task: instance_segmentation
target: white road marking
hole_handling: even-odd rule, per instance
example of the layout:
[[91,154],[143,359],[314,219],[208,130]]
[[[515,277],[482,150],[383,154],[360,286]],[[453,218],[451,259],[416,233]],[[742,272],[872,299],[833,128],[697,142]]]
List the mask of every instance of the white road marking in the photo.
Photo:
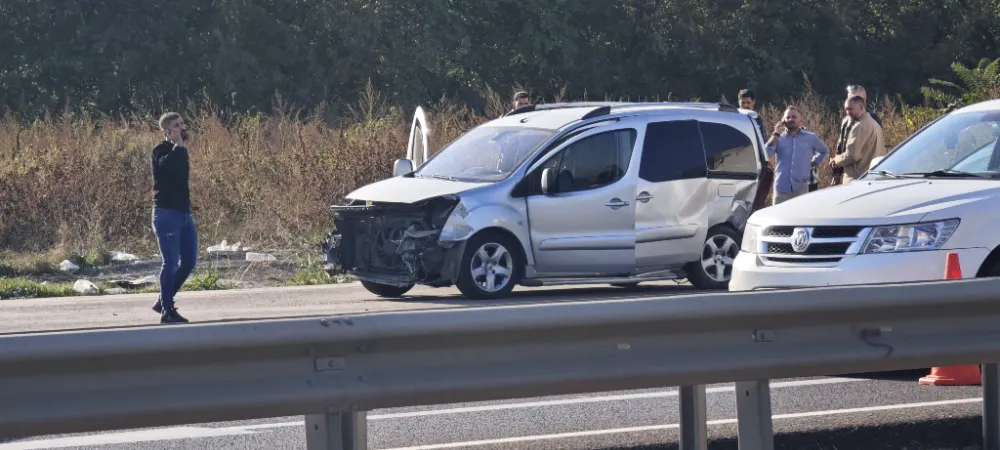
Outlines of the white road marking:
[[[26,450],[60,448],[79,446],[200,438],[247,434],[272,429],[304,426],[304,421],[293,421],[217,428],[203,427],[176,427],[137,431],[121,432],[20,442],[16,443],[0,444],[0,450]],[[656,398],[674,397],[678,395],[678,390],[669,390],[631,394],[592,396],[530,402],[512,403],[383,414],[369,415],[367,420],[378,420],[478,412],[511,409],[545,407],[576,404]],[[775,382],[770,385],[771,389],[870,381],[864,378],[832,378]],[[733,392],[736,386],[731,385],[706,388],[706,393],[716,393]],[[594,431],[598,433],[607,433],[610,431]]]
[[[513,409],[543,407],[576,404],[657,398],[674,397],[678,395],[678,390],[663,391],[616,395],[580,397],[564,399],[490,405],[441,409],[374,415],[369,415],[368,419],[373,420],[427,416]],[[823,379],[801,380],[771,383],[770,388],[798,387],[857,382],[870,380],[862,378],[821,378]],[[732,385],[706,388],[706,393],[713,393],[734,392],[736,386]]]
[[[546,407],[565,405],[642,399],[675,397],[679,394],[677,390],[661,391],[629,394],[598,396],[591,396],[530,402],[511,403],[466,407],[448,408],[385,414],[367,415],[368,421],[377,420],[468,413],[512,409]],[[831,378],[777,382],[769,384],[772,389],[778,388],[811,386],[868,381],[870,380],[862,378]],[[285,422],[256,425],[229,427],[224,429],[260,429],[302,426],[304,422]],[[735,385],[705,388],[707,394],[716,393],[735,392]]]
[[[383,450],[434,450],[511,443],[574,438],[603,435],[631,433],[666,430],[679,428],[679,424],[661,425],[587,431],[542,435],[517,437],[475,441],[393,448]],[[772,416],[772,420],[788,419],[865,412],[882,411],[896,409],[912,408],[981,402],[982,398],[968,398],[964,399],[891,405],[798,413],[776,415]],[[737,423],[737,419],[725,419],[719,420],[707,421],[708,426]]]
[[238,435],[253,434],[253,432],[244,430],[227,430],[199,427],[173,427],[116,433],[99,434],[73,437],[0,444],[0,449],[7,450],[29,450],[62,448],[80,446],[92,446],[114,444],[200,438],[219,437]]

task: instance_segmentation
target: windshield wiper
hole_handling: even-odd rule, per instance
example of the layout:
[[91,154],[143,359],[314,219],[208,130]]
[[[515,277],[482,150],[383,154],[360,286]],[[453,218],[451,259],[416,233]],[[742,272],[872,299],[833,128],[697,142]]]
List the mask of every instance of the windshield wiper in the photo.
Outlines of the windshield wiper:
[[431,178],[441,179],[451,181],[456,181],[458,180],[454,177],[445,175],[433,174],[435,175],[430,175]]
[[951,177],[970,177],[991,179],[992,177],[985,175],[972,173],[951,169],[938,169],[930,172],[916,172],[903,174],[909,176],[937,177],[953,176]]
[[893,178],[900,178],[901,176],[893,172],[885,170],[881,170],[877,171],[873,170],[870,170],[866,173],[872,174],[872,173],[876,174]]

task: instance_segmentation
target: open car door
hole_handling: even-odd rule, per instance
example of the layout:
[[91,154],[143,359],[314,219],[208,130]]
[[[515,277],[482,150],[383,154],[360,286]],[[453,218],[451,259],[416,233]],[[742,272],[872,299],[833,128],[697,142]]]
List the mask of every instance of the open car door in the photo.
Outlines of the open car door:
[[767,207],[768,206],[766,202],[769,194],[771,194],[774,182],[774,169],[771,168],[769,162],[765,160],[765,164],[758,178],[758,184],[756,193],[751,213]]
[[[766,150],[763,148],[767,141],[767,133],[762,122],[758,122],[759,115],[754,111],[747,115],[753,120],[755,127],[760,133],[758,137],[761,148],[761,154],[759,155],[761,167],[761,171],[758,175],[757,182],[757,188],[754,200],[750,214],[768,206],[766,202],[773,189],[775,172],[771,167],[769,159],[766,155]],[[741,109],[741,112],[746,111]]]
[[414,170],[424,163],[428,158],[428,132],[426,124],[426,117],[423,109],[417,106],[411,126],[406,156],[412,162]]

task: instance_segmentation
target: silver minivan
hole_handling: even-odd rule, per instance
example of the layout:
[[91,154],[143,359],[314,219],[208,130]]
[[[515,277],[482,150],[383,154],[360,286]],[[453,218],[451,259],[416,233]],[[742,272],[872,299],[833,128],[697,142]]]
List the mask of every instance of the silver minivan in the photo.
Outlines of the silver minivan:
[[428,158],[426,122],[420,109],[414,119],[406,158],[394,162],[394,177],[362,187],[347,195],[347,204],[333,206],[335,228],[323,243],[327,272],[354,274],[370,292],[383,297],[400,297],[417,284],[438,287],[455,285],[467,298],[497,298],[507,295],[515,285],[532,286],[603,283],[630,288],[644,281],[687,279],[700,289],[726,289],[747,217],[764,204],[772,179],[755,113],[719,103],[564,103],[524,106],[469,131]]

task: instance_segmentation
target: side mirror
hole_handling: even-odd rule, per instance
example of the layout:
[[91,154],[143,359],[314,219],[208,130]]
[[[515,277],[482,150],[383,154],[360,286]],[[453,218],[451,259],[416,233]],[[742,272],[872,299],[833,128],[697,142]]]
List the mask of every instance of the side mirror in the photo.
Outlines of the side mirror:
[[879,157],[874,157],[871,161],[869,169],[870,170],[877,166],[879,162],[881,162],[884,158],[884,156],[877,156]]
[[555,173],[551,168],[547,168],[542,171],[541,178],[541,190],[543,194],[547,195],[551,193],[555,193],[557,190],[557,182],[556,178]]
[[412,161],[408,159],[399,159],[394,162],[393,169],[393,176],[399,176],[404,175],[413,171],[414,170]]

